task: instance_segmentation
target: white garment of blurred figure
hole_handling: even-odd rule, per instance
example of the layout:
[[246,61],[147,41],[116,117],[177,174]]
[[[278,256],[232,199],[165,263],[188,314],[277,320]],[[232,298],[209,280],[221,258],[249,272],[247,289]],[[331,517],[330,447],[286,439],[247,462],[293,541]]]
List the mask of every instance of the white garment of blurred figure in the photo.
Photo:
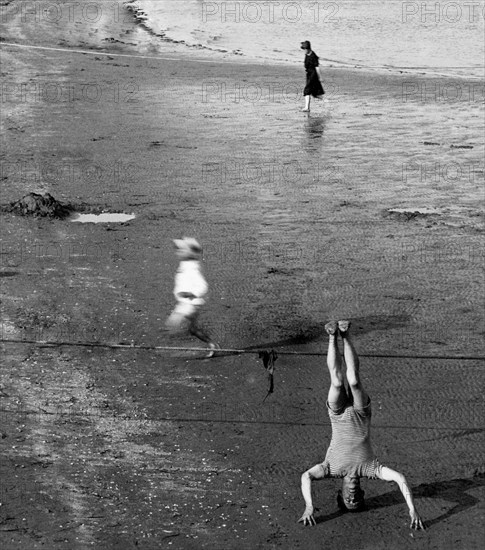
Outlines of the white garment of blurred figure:
[[202,247],[195,239],[186,237],[174,241],[176,248],[176,254],[180,261],[175,278],[174,296],[178,302],[166,322],[167,328],[173,332],[182,330],[187,324],[189,333],[209,345],[208,357],[212,357],[219,346],[199,327],[197,323],[201,308],[205,303],[204,297],[208,292],[208,284],[202,273],[200,260],[202,256]]

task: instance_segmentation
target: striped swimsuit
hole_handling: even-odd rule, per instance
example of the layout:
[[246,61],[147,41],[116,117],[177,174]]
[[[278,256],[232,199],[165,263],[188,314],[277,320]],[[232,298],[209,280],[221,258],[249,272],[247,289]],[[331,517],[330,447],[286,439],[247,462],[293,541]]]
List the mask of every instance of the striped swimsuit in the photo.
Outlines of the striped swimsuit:
[[355,409],[353,405],[348,404],[340,414],[335,413],[327,405],[332,427],[332,438],[323,465],[326,472],[326,477],[361,477],[376,478],[380,472],[381,466],[376,458],[371,445],[370,436],[371,407],[370,399],[368,405],[362,410]]

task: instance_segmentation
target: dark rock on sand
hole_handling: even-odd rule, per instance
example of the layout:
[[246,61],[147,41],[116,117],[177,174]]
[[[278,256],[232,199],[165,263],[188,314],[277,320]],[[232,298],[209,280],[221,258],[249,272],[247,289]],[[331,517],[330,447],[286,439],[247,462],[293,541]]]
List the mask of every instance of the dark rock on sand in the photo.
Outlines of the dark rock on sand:
[[69,216],[75,209],[69,204],[63,204],[56,200],[53,196],[48,193],[43,194],[43,195],[31,192],[26,195],[18,201],[13,202],[2,208],[5,211],[24,216],[42,217],[46,217],[54,219],[63,219]]
[[386,209],[381,212],[382,217],[391,219],[402,222],[407,222],[415,219],[422,218],[428,218],[436,215],[434,214],[421,212],[419,211],[406,211],[390,210]]

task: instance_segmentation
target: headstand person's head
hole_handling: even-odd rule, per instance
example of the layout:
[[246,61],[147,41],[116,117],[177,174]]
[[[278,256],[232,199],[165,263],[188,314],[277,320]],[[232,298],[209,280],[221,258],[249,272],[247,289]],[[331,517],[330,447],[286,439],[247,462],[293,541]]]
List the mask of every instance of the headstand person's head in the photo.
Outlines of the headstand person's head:
[[337,497],[337,501],[339,508],[343,511],[357,512],[363,510],[365,506],[364,493],[360,486],[360,481],[359,477],[355,477],[345,476],[343,479],[342,490],[339,490]]
[[183,237],[182,239],[176,239],[173,241],[175,245],[176,249],[176,253],[177,257],[181,260],[200,260],[202,256],[202,248],[196,239],[187,237]]

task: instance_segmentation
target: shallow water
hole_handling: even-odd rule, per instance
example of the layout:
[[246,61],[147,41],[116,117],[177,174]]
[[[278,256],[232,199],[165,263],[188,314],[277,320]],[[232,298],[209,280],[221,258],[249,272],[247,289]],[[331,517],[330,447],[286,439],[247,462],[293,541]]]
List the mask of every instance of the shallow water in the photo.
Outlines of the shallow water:
[[188,45],[230,52],[256,59],[290,62],[302,62],[302,54],[298,44],[307,38],[323,61],[344,65],[425,71],[439,74],[483,77],[485,3],[460,0],[453,2],[404,2],[397,0],[340,0],[328,2],[316,2],[312,0],[301,0],[297,2],[265,1],[223,1],[203,2],[199,0],[139,0],[135,2],[146,15],[143,25],[171,40],[184,42]]
[[70,221],[74,222],[87,223],[123,223],[133,219],[136,217],[134,214],[116,213],[103,213],[101,214],[77,214],[72,217]]

